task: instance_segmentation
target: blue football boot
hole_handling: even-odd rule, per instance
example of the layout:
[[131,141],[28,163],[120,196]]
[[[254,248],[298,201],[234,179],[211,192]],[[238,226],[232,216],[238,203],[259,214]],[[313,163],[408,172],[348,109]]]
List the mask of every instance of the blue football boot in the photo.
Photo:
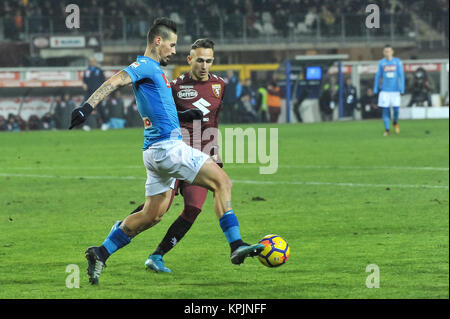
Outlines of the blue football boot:
[[162,259],[162,255],[150,255],[146,261],[145,264],[146,267],[156,272],[162,272],[171,273],[171,270],[165,267],[163,257]]

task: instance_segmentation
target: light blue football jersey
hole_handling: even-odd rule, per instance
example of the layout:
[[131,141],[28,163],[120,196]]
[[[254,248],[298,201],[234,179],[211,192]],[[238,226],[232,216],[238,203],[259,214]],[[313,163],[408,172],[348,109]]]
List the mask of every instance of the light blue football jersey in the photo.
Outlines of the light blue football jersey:
[[[399,92],[402,94],[404,93],[405,85],[405,80],[403,66],[402,62],[399,58],[393,57],[390,61],[384,58],[379,61],[378,65],[378,69],[375,78],[374,88],[373,90],[376,95],[379,91],[392,92]],[[379,83],[381,78],[382,79],[381,88]]]
[[138,56],[135,62],[124,69],[132,79],[134,92],[138,108],[144,122],[144,143],[143,150],[145,150],[151,145],[157,142],[170,139],[182,139],[182,136],[176,106],[172,94],[172,90],[168,81],[160,65],[160,63],[146,56]]

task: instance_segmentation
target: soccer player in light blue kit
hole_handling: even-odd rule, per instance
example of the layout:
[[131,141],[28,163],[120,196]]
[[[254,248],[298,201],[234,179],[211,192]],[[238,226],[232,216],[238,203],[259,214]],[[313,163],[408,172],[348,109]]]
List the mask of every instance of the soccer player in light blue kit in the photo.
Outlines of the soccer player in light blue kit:
[[[390,124],[391,112],[390,107],[393,107],[393,123],[396,134],[400,133],[400,130],[398,122],[399,113],[399,109],[401,102],[401,97],[404,93],[405,85],[405,80],[403,66],[401,60],[393,56],[394,52],[393,48],[389,45],[386,45],[383,50],[384,58],[379,61],[378,68],[375,78],[373,91],[376,95],[379,91],[378,106],[382,108],[382,115],[385,131],[383,136],[388,136],[390,132]],[[382,82],[380,86],[380,78]]]
[[[176,25],[173,21],[165,18],[160,18],[155,20],[147,35],[147,46],[143,56],[138,56],[135,62],[106,81],[97,89],[83,105],[72,112],[71,128],[83,123],[99,102],[118,88],[132,84],[139,110],[144,122],[144,135],[143,158],[147,173],[147,180],[145,186],[146,200],[142,210],[125,218],[119,225],[115,224],[101,246],[88,247],[86,254],[90,284],[98,284],[99,278],[108,257],[119,249],[130,243],[131,239],[141,232],[157,224],[167,210],[176,179],[184,180],[191,184],[202,186],[214,192],[214,206],[220,225],[231,248],[230,260],[234,264],[242,264],[245,258],[257,256],[264,248],[263,244],[248,245],[243,242],[240,235],[239,224],[231,205],[231,181],[225,172],[206,154],[189,146],[183,142],[176,106],[173,99],[171,87],[160,66],[165,66],[176,51],[177,34]],[[194,116],[198,110],[192,109],[182,112],[184,117]]]

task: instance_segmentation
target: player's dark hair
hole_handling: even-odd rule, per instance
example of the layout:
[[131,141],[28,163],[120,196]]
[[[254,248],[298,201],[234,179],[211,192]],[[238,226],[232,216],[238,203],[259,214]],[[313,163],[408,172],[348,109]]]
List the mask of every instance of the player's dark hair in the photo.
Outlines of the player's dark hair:
[[389,44],[387,44],[383,47],[386,48],[391,48],[392,50],[392,46]]
[[211,40],[207,38],[200,38],[202,39],[198,39],[192,44],[191,49],[196,50],[194,49],[201,48],[209,48],[213,50],[214,50],[214,42]]
[[151,43],[153,41],[156,36],[160,36],[165,40],[169,38],[170,34],[170,33],[174,32],[173,33],[177,34],[177,26],[175,22],[174,21],[164,17],[162,17],[154,20],[154,21],[147,34],[147,43]]

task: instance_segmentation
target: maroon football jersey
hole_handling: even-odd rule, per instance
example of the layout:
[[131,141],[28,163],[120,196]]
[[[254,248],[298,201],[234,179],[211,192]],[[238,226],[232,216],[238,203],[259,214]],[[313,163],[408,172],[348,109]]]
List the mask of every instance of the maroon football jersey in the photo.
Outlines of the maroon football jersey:
[[[211,156],[210,147],[213,144],[217,145],[217,134],[219,111],[221,107],[225,86],[224,80],[220,77],[210,73],[208,81],[197,81],[192,78],[190,72],[181,75],[171,83],[173,97],[178,111],[184,111],[189,109],[196,108],[203,112],[203,119],[188,123],[180,122],[183,133],[183,140],[189,145],[195,148],[200,149]],[[189,132],[189,136],[187,136],[186,132]],[[206,145],[210,146],[205,149]]]

